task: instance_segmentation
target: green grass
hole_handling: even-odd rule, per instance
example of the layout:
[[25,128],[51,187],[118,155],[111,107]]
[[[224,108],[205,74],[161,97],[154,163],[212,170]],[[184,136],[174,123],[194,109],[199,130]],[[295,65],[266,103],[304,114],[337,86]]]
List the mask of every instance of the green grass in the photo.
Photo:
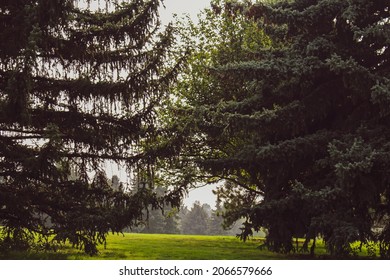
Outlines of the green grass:
[[[127,233],[123,235],[109,235],[107,241],[107,247],[99,246],[99,254],[92,257],[79,250],[75,249],[70,246],[65,246],[56,252],[14,252],[5,257],[8,259],[46,259],[50,260],[55,259],[84,260],[98,259],[101,260],[255,260],[259,259],[263,260],[276,259],[306,259],[310,257],[306,254],[294,254],[284,255],[271,252],[265,249],[258,249],[262,243],[262,239],[255,239],[244,242],[232,236],[206,236],[184,235],[148,234],[135,234]],[[324,244],[318,240],[316,250],[317,258],[327,258]],[[363,251],[362,253],[363,257],[367,254]]]
[[283,256],[271,253],[266,250],[261,251],[257,248],[260,243],[254,242],[248,242],[244,243],[234,237],[228,236],[206,236],[174,235],[132,234],[128,234],[123,237],[117,236],[110,240],[107,246],[107,250],[101,250],[101,257],[106,258],[112,252],[118,254],[119,258],[130,259],[149,259],[158,260],[175,259],[179,260],[212,259],[219,259],[223,260],[236,259],[278,259]]
[[243,242],[232,236],[206,236],[184,235],[148,234],[134,234],[126,233],[123,235],[109,235],[106,248],[99,246],[99,255],[90,257],[83,252],[68,246],[66,246],[56,252],[36,252],[22,253],[14,252],[6,257],[10,259],[63,259],[80,260],[91,259],[114,260],[123,259],[132,260],[206,260],[210,259],[217,260],[283,259],[287,257],[282,255],[263,250],[257,249],[261,243],[257,240]]

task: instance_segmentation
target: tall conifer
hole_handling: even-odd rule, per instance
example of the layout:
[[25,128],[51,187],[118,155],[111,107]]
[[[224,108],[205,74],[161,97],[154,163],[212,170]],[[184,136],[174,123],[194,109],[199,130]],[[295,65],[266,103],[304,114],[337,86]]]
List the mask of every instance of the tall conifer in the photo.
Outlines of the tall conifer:
[[0,212],[1,246],[3,250],[13,248],[26,249],[38,240],[48,245],[48,236],[54,236],[57,241],[67,240],[91,253],[96,253],[96,244],[104,242],[108,231],[120,231],[123,227],[133,225],[142,215],[142,208],[157,201],[149,190],[143,190],[131,195],[110,188],[104,171],[107,160],[127,168],[130,176],[135,174],[137,165],[144,167],[152,164],[155,156],[147,154],[141,147],[156,133],[155,108],[167,95],[167,89],[177,72],[177,64],[171,61],[167,64],[168,52],[173,41],[172,28],[168,27],[160,33],[158,15],[159,0],[102,1],[46,0],[6,0],[0,2]]
[[[301,0],[291,1],[259,1],[255,4],[245,1],[216,1],[211,2],[215,16],[211,23],[232,22],[247,16],[246,23],[256,21],[257,31],[248,33],[251,29],[224,29],[218,34],[207,33],[207,28],[200,31],[200,44],[211,42],[213,48],[198,48],[198,58],[205,58],[207,69],[198,64],[196,56],[189,68],[189,74],[179,89],[184,101],[177,109],[176,116],[182,116],[180,127],[192,141],[182,151],[183,163],[196,161],[195,173],[199,178],[226,179],[226,187],[219,190],[220,197],[225,198],[226,216],[232,215],[230,222],[242,216],[248,218],[242,233],[243,239],[262,227],[268,229],[267,246],[274,251],[289,252],[299,249],[293,241],[297,237],[307,238],[302,249],[307,249],[309,242],[320,236],[324,239],[330,253],[339,256],[354,255],[356,240],[368,245],[370,241],[379,241],[381,256],[390,257],[390,186],[389,159],[390,119],[389,10],[388,1]],[[263,44],[252,45],[251,34],[262,35]]]

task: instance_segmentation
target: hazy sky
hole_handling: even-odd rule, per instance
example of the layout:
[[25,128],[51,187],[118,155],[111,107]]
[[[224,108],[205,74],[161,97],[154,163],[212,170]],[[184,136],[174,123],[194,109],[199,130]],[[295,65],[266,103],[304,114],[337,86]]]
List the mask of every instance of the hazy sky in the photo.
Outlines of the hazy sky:
[[172,21],[172,15],[174,14],[178,14],[179,16],[183,14],[188,14],[190,15],[192,19],[196,19],[197,14],[203,9],[208,6],[209,6],[210,0],[164,0],[165,10],[163,7],[160,11],[160,17],[162,21],[163,24],[167,24],[171,19]]

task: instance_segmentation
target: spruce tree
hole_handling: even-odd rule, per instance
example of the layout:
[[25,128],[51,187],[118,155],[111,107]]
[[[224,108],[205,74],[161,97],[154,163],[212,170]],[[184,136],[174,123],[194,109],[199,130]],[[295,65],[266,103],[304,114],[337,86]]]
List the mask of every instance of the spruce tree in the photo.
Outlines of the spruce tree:
[[178,67],[174,61],[167,62],[168,52],[173,41],[172,28],[168,26],[164,31],[159,32],[158,9],[160,0],[104,1],[43,0],[7,0],[0,3],[0,219],[0,247],[2,251],[13,248],[28,249],[35,243],[50,245],[49,240],[63,242],[68,241],[89,253],[96,253],[96,244],[105,242],[108,231],[118,232],[126,226],[135,225],[142,217],[142,211],[147,205],[158,203],[151,190],[141,190],[133,195],[110,188],[105,172],[106,162],[115,163],[127,169],[129,176],[134,176],[139,165],[143,167],[152,165],[157,155],[148,153],[142,149],[156,132],[156,106],[167,97],[167,88],[176,75]]
[[181,220],[181,229],[183,234],[200,235],[206,235],[208,232],[209,217],[208,214],[204,208],[205,204],[201,205],[199,201],[195,201],[192,207],[185,215]]
[[[199,71],[191,65],[190,70],[200,77],[190,75],[187,84],[191,86],[184,96],[185,102],[176,110],[183,116],[180,127],[192,141],[182,153],[184,163],[190,158],[194,160],[200,178],[225,179],[227,184],[220,194],[226,198],[226,215],[232,214],[232,218],[247,217],[241,237],[245,239],[255,230],[265,227],[268,231],[266,245],[272,250],[285,253],[308,248],[309,241],[313,241],[310,253],[314,253],[315,241],[318,236],[324,239],[329,253],[338,257],[353,255],[359,247],[352,247],[357,241],[364,245],[374,241],[379,242],[381,256],[390,257],[389,191],[390,186],[389,159],[390,120],[389,12],[388,1],[297,0],[293,1],[274,1],[270,4],[235,1],[214,1],[213,10],[215,14],[235,20],[245,14],[248,21],[256,20],[258,29],[266,33],[270,43],[251,48],[239,36],[226,41],[209,52],[211,64]],[[299,237],[307,238],[303,248],[298,248],[293,240]],[[237,47],[241,52],[230,53]]]
[[208,235],[223,235],[227,233],[224,227],[223,210],[222,206],[221,205],[221,201],[218,197],[216,201],[215,209],[211,211],[208,228]]

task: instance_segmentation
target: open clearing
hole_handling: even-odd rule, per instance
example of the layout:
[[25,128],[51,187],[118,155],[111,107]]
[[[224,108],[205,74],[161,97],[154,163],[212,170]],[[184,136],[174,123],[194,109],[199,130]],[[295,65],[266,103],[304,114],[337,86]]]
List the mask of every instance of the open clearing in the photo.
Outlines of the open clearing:
[[257,247],[261,244],[258,240],[243,242],[237,238],[232,236],[206,236],[184,235],[152,234],[136,234],[126,233],[123,235],[110,235],[107,240],[107,247],[99,246],[99,254],[92,257],[79,250],[66,246],[56,252],[28,253],[13,253],[6,258],[12,259],[91,259],[114,260],[120,259],[143,260],[202,260],[213,259],[218,260],[283,259],[287,257],[285,256],[269,252],[268,250],[261,250]]
[[[95,259],[102,260],[255,260],[259,259],[263,260],[270,259],[306,259],[310,257],[307,254],[285,255],[273,253],[265,249],[259,249],[259,245],[262,245],[262,240],[258,238],[244,242],[233,236],[207,236],[185,235],[151,234],[138,234],[126,233],[117,235],[109,235],[107,241],[107,246],[99,245],[99,254],[95,256],[90,256],[81,251],[69,246],[64,247],[55,252],[49,252],[11,253],[4,258],[9,259],[54,259],[87,260]],[[318,240],[317,245],[316,253],[319,258],[323,258],[325,253],[324,245]],[[360,255],[364,257],[367,253],[363,251]]]

